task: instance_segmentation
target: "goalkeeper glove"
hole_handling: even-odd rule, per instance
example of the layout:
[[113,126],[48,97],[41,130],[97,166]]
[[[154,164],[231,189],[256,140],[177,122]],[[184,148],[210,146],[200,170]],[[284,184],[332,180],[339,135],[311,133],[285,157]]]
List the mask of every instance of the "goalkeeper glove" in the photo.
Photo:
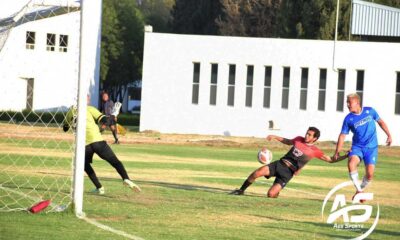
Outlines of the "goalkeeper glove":
[[70,127],[69,124],[64,124],[63,127],[63,131],[66,132],[68,131]]
[[102,115],[99,119],[98,122],[101,124],[106,125],[108,122],[109,116]]

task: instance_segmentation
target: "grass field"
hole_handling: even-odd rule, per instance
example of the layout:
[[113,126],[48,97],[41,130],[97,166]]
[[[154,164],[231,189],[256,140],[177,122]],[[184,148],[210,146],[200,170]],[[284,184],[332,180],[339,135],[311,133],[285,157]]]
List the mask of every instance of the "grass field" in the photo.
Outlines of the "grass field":
[[[126,167],[131,177],[141,186],[143,191],[137,194],[124,187],[116,172],[106,162],[96,158],[93,164],[106,190],[106,195],[100,196],[88,193],[93,187],[89,179],[85,177],[84,211],[88,217],[113,228],[144,239],[348,239],[359,236],[360,232],[334,229],[321,218],[321,208],[325,196],[335,185],[348,180],[346,162],[331,164],[316,160],[311,161],[300,174],[294,178],[282,192],[278,199],[267,199],[266,193],[273,180],[260,179],[248,189],[245,196],[233,196],[227,194],[232,190],[239,187],[248,174],[260,165],[255,158],[257,151],[262,145],[263,139],[249,139],[197,136],[197,140],[187,139],[187,136],[129,133],[122,141],[122,145],[111,145]],[[75,217],[71,210],[61,213],[42,213],[33,215],[23,212],[0,213],[0,239],[126,239],[121,236],[105,231]],[[379,199],[380,213],[379,223],[368,239],[400,239],[400,233],[400,148],[381,148],[380,156],[375,179],[369,190]],[[40,152],[47,159],[63,156],[59,166],[66,166],[64,171],[58,170],[56,174],[67,176],[70,172],[68,165],[70,161],[64,150]],[[18,155],[19,159],[29,158],[29,152],[18,149],[11,143],[2,141],[0,147],[0,155],[11,153]],[[275,160],[287,152],[287,148],[277,144],[263,144],[273,151]],[[331,155],[334,145],[329,142],[321,146]],[[24,172],[20,174],[34,175],[39,173]],[[345,196],[350,197],[354,192],[347,191]]]

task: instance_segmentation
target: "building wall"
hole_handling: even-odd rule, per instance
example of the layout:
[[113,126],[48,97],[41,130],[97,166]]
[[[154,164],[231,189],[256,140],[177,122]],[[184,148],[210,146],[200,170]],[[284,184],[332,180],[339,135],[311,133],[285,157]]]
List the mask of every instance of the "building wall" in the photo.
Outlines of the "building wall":
[[[0,53],[0,82],[1,86],[0,93],[0,110],[10,110],[19,111],[25,109],[27,96],[27,78],[34,78],[33,103],[33,110],[47,110],[67,108],[76,102],[79,67],[80,14],[79,11],[62,15],[31,22],[25,23],[13,28],[6,43]],[[85,79],[89,93],[95,96],[91,98],[93,106],[98,104],[99,74],[100,44],[100,34],[101,4],[92,4],[92,20],[90,28],[92,32],[87,34],[89,44],[85,47],[90,50],[87,59],[83,59],[85,68],[89,69]],[[55,51],[46,51],[46,41],[48,33],[56,34],[56,42]],[[26,49],[26,31],[36,32],[34,49]],[[60,34],[64,35],[68,35],[68,48],[67,52],[59,52],[59,38]]]
[[[357,70],[364,70],[364,105],[374,107],[390,127],[395,145],[400,145],[400,138],[396,137],[400,130],[400,115],[394,115],[397,74],[400,70],[400,63],[397,58],[400,54],[400,44],[388,43],[354,42],[338,42],[336,46],[335,63],[333,65],[333,41],[251,38],[208,36],[180,35],[153,33],[146,32],[145,37],[140,130],[154,130],[166,133],[181,133],[263,137],[270,133],[290,137],[304,134],[307,127],[316,126],[322,131],[321,140],[336,140],[340,131],[343,119],[348,112],[347,107],[342,111],[336,111],[338,84],[338,73],[332,68],[346,69],[345,95],[356,91]],[[319,68],[327,68],[326,111],[318,111]],[[264,76],[264,66],[272,66],[271,108],[263,108]],[[235,102],[233,107],[227,105],[229,63],[236,65]],[[308,68],[308,93],[306,110],[299,110],[301,75],[301,68]],[[245,102],[247,65],[254,65],[253,103],[251,107],[246,107]],[[290,67],[289,109],[281,109],[282,93],[283,67]],[[192,104],[193,62],[200,62],[199,104]],[[215,106],[210,104],[211,63],[218,63],[217,101]],[[386,141],[386,135],[378,129],[380,145]],[[274,121],[274,129],[270,129],[269,121]],[[350,136],[346,140],[352,140]]]

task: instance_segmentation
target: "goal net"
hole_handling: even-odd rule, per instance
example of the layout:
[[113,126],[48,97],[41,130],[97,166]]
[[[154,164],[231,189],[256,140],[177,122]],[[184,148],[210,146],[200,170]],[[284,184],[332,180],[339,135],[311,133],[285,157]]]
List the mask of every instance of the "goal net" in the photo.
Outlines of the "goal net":
[[52,203],[44,211],[63,211],[71,205],[72,199],[73,164],[75,145],[75,138],[72,130],[66,134],[62,130],[63,121],[67,110],[72,106],[77,106],[78,92],[79,59],[80,19],[80,1],[62,0],[32,0],[20,1],[10,0],[0,2],[0,161],[0,211],[13,211],[26,210],[36,203],[49,199]]

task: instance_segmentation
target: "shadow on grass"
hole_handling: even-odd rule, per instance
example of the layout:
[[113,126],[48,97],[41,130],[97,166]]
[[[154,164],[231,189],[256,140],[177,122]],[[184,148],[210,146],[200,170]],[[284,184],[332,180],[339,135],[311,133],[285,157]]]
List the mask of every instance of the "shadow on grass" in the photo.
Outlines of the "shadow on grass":
[[[225,194],[229,195],[233,190],[238,189],[236,188],[232,188],[228,189],[224,188],[213,187],[202,185],[181,184],[175,183],[156,181],[155,181],[134,180],[134,182],[139,184],[140,186],[143,185],[149,185],[173,189],[189,191],[201,191],[210,193]],[[266,188],[265,194],[260,194],[252,192],[247,192],[243,195],[239,196],[235,195],[232,195],[232,197],[237,197],[260,198],[267,198],[267,193],[269,186],[268,186],[267,190]],[[118,182],[121,181],[120,179],[107,177],[102,177],[101,180],[102,181]],[[319,201],[321,199],[308,199],[311,200]]]
[[195,191],[201,191],[215,193],[229,193],[233,190],[229,189],[211,187],[199,185],[181,184],[164,182],[156,181],[135,181],[139,183],[145,184],[162,187],[176,189],[180,190]]

